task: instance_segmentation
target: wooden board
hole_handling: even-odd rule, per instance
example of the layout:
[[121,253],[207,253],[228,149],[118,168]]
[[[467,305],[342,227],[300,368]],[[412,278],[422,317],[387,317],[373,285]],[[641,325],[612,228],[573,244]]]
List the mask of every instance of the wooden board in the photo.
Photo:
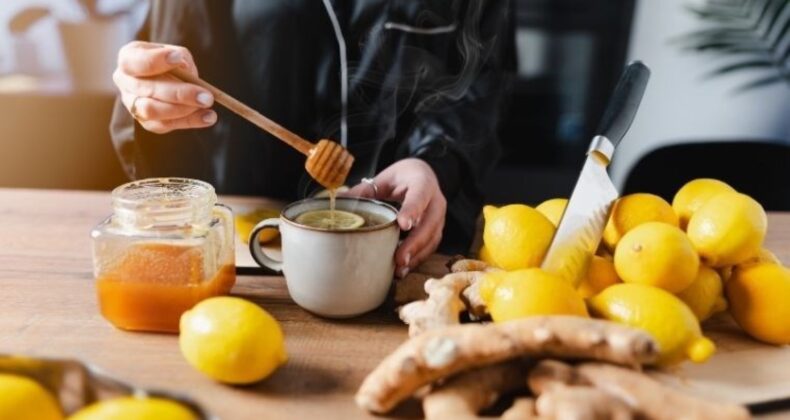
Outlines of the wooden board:
[[[0,190],[0,353],[7,353],[76,358],[98,365],[109,373],[139,386],[170,390],[191,396],[223,419],[297,418],[350,419],[371,417],[354,406],[353,394],[366,374],[406,338],[406,330],[389,307],[352,320],[333,321],[315,317],[297,307],[290,299],[282,277],[240,276],[233,293],[260,304],[280,321],[285,332],[290,361],[266,381],[250,387],[232,387],[214,383],[188,366],[179,352],[176,337],[171,335],[128,333],[116,330],[100,317],[96,303],[91,260],[90,229],[110,213],[109,195],[105,193],[13,190]],[[684,365],[663,379],[699,395],[744,403],[765,401],[790,395],[790,349],[762,345],[745,337],[727,320],[717,319],[710,328],[720,350],[706,365]],[[770,214],[767,246],[785,261],[790,261],[790,214]],[[391,415],[397,418],[414,418],[420,414],[414,402],[403,405]],[[223,201],[236,205],[276,205],[266,200],[224,198]],[[782,412],[769,418],[784,418],[789,412]]]
[[691,394],[712,399],[750,405],[757,409],[783,407],[790,410],[790,346],[772,346],[761,343],[750,338],[742,331],[728,314],[722,314],[706,322],[703,327],[706,335],[717,344],[717,352],[710,360],[703,364],[686,363],[668,373],[654,374],[658,379]]

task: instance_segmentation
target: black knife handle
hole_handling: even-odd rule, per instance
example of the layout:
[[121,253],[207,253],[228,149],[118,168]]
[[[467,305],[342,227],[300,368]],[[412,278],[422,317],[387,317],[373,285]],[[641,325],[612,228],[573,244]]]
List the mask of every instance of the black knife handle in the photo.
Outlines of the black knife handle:
[[634,61],[628,64],[617,85],[612,96],[609,100],[596,134],[607,137],[615,147],[616,147],[628,131],[639,107],[650,76],[650,69],[640,61]]

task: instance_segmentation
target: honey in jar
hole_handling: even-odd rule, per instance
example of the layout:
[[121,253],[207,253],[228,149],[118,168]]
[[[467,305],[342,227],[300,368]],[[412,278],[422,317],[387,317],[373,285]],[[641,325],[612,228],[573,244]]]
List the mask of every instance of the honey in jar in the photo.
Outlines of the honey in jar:
[[209,297],[227,294],[235,283],[234,245],[232,215],[229,209],[217,204],[213,187],[201,181],[176,178],[139,180],[122,186],[113,191],[114,214],[94,229],[94,267],[100,311],[105,318],[118,328],[137,331],[178,332],[179,317],[198,302]]

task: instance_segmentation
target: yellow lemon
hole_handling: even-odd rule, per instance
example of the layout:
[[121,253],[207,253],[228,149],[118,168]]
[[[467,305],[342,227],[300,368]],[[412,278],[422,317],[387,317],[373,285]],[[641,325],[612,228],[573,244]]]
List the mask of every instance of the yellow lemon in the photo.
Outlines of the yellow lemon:
[[97,402],[79,411],[70,417],[69,420],[194,420],[198,420],[197,414],[179,403],[161,398],[147,397],[121,397]]
[[0,419],[7,420],[25,420],[29,419],[44,420],[58,420],[64,418],[59,405],[53,395],[37,382],[27,377],[13,374],[0,373]]
[[658,364],[664,366],[678,363],[688,358],[696,363],[705,362],[715,351],[715,345],[708,339],[702,336],[699,322],[687,305],[677,297],[662,289],[642,284],[618,284],[608,288],[588,301],[592,315],[645,330],[652,335],[659,345],[660,354]]
[[626,234],[618,244],[614,256],[614,264],[618,275],[625,283],[640,283],[662,288],[672,293],[677,293],[685,289],[693,282],[697,275],[699,267],[699,258],[688,238],[679,228],[661,222],[648,222],[637,227]]
[[725,287],[731,314],[738,324],[750,335],[758,340],[777,345],[790,344],[790,277],[790,269],[773,263],[759,263],[741,267],[737,267]]
[[485,245],[483,245],[478,252],[478,258],[489,265],[497,267],[496,266],[496,264]]
[[714,270],[705,266],[700,266],[699,272],[696,278],[691,285],[677,295],[680,299],[686,303],[701,323],[706,320],[716,313],[726,310],[727,303],[723,296],[723,287],[722,280],[719,274]]
[[718,270],[723,282],[728,281],[736,267],[744,267],[750,265],[761,263],[769,263],[781,265],[783,264],[774,253],[764,248],[761,248],[757,255],[735,266],[730,265],[719,268]]
[[483,210],[485,221],[483,237],[485,246],[497,266],[506,270],[513,270],[538,266],[542,261],[554,235],[555,227],[545,216],[536,210],[525,205],[515,204],[497,208],[485,206]]
[[[263,208],[259,208],[249,212],[238,214],[234,217],[236,231],[239,237],[245,244],[248,243],[250,234],[255,225],[265,219],[272,218],[277,218],[279,215],[279,211],[273,209]],[[266,229],[260,233],[259,239],[260,243],[265,243],[270,241],[278,236],[278,231],[274,229]]]
[[179,343],[181,351],[188,362],[199,371],[220,382],[236,384],[244,384],[258,381],[266,377],[287,360],[283,333],[277,321],[268,313],[257,305],[243,299],[234,297],[214,297],[201,302],[182,315],[180,322],[180,332]]
[[743,266],[760,263],[769,263],[781,265],[782,264],[778,257],[772,252],[762,247],[755,256],[737,265],[739,266]]
[[674,226],[679,226],[678,218],[670,204],[660,197],[652,194],[642,193],[638,193],[625,196],[617,200],[613,206],[609,219],[603,233],[603,242],[610,250],[614,250],[621,238],[632,229],[644,223],[651,222],[662,222]]
[[504,271],[498,271],[494,272],[489,272],[485,274],[480,285],[479,291],[481,299],[487,304],[490,304],[492,298],[496,289],[503,279],[507,276],[508,272]]
[[547,200],[538,205],[535,209],[541,213],[549,219],[556,228],[558,226],[562,217],[568,202],[568,199],[562,198],[556,198]]
[[706,201],[693,215],[689,221],[687,232],[689,238],[707,265],[716,268],[738,264],[755,256],[761,249],[767,230],[767,219],[766,214],[761,205],[749,196],[735,192],[725,192],[717,195]]
[[681,228],[685,229],[691,216],[708,200],[719,193],[726,192],[735,192],[734,188],[723,182],[715,179],[705,178],[700,178],[688,182],[679,189],[675,195],[672,202],[672,207],[678,216]]
[[547,273],[537,268],[530,268],[507,273],[494,282],[498,282],[489,301],[489,311],[494,321],[499,322],[539,315],[565,315],[588,316],[584,301],[568,282],[559,277]]
[[621,282],[616,272],[613,262],[609,259],[594,254],[591,260],[588,269],[587,274],[577,289],[583,298],[587,298],[596,294],[610,286]]

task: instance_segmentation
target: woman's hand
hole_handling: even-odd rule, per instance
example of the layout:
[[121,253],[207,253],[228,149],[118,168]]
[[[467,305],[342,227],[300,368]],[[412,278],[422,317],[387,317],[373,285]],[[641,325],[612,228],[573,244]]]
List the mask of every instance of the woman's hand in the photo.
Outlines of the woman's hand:
[[428,164],[418,158],[408,158],[396,162],[373,178],[379,193],[374,197],[373,187],[365,182],[353,187],[346,195],[367,197],[401,202],[402,206],[397,218],[400,229],[410,232],[407,238],[402,242],[395,255],[396,273],[399,277],[404,277],[411,269],[415,267],[437,249],[442,237],[447,202],[440,188],[436,175]]
[[123,104],[145,129],[155,133],[162,134],[178,129],[199,128],[211,126],[217,121],[217,114],[209,108],[213,105],[214,97],[208,91],[195,85],[183,82],[167,73],[176,67],[180,67],[197,76],[197,70],[191,54],[185,47],[134,41],[121,48],[118,55],[118,64],[112,78],[120,90]]

